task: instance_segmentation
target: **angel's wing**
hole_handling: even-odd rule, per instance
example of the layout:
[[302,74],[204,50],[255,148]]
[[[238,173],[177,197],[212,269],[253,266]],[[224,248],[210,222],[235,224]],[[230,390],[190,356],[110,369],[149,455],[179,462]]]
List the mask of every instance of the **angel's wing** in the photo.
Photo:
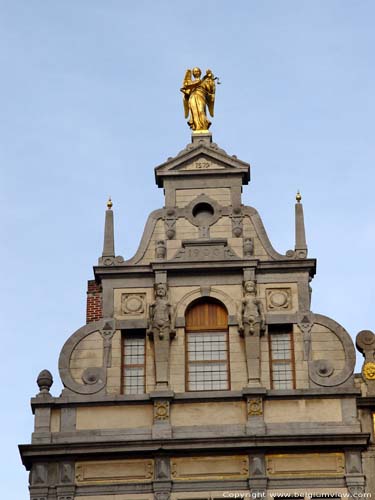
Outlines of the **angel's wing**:
[[207,104],[211,117],[214,117],[214,111],[215,93],[213,92],[211,93],[209,93],[207,97]]
[[216,88],[212,72],[208,69],[206,72],[206,81],[208,93],[207,94],[207,104],[211,117],[215,116],[214,115],[214,114],[215,92]]
[[183,87],[188,83],[192,82],[191,81],[191,76],[192,72],[191,69],[187,69],[185,75],[183,82]]
[[185,118],[188,118],[189,114],[189,110],[188,101],[189,97],[188,94],[188,90],[184,91],[184,87],[188,84],[191,83],[191,75],[192,73],[190,69],[187,69],[185,75],[183,82],[183,86],[181,90],[183,91],[183,98],[184,114]]

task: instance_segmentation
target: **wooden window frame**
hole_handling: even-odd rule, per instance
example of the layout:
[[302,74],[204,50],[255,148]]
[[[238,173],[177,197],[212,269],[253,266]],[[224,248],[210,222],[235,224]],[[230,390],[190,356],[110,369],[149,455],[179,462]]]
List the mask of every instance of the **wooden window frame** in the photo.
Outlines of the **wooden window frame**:
[[[270,382],[271,389],[278,390],[287,390],[296,389],[296,379],[295,360],[294,337],[293,328],[293,324],[285,323],[287,324],[277,324],[268,326],[268,334],[269,356],[269,360]],[[280,389],[274,387],[273,373],[273,362],[280,362],[278,363],[285,361],[285,364],[290,361],[292,373],[292,387],[288,389]],[[277,335],[280,334],[289,334],[291,357],[287,360],[273,360],[272,355],[272,335]],[[289,328],[289,331],[286,329]]]
[[[121,333],[121,381],[120,388],[121,394],[130,396],[140,394],[146,394],[146,355],[147,341],[146,334],[145,330],[122,330]],[[144,364],[137,364],[125,365],[125,338],[143,338],[144,342]],[[144,372],[143,379],[143,393],[125,393],[125,367],[143,367]]]
[[[205,304],[212,303],[222,307],[226,311],[227,317],[227,324],[225,329],[221,326],[216,328],[200,327],[189,327],[185,326],[185,392],[195,392],[230,391],[231,389],[230,351],[229,331],[228,318],[227,310],[224,304],[218,300],[199,299],[191,304],[190,304],[185,313],[185,318],[188,311],[192,308],[200,304]],[[189,365],[190,361],[189,362],[188,340],[188,335],[191,333],[214,334],[223,333],[225,334],[226,342],[226,348],[227,356],[226,360],[227,364],[227,389],[189,389]],[[204,360],[203,362],[208,364],[211,363],[216,363],[224,360]]]

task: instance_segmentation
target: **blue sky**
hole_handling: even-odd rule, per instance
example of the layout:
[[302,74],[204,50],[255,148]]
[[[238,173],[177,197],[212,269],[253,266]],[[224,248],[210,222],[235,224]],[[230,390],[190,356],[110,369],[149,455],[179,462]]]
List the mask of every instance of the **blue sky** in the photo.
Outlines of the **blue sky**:
[[117,253],[129,258],[135,253],[148,213],[163,204],[162,192],[154,185],[153,168],[181,150],[191,139],[183,114],[180,88],[186,67],[211,68],[221,79],[212,129],[214,141],[230,153],[252,164],[252,182],[244,192],[243,201],[258,209],[275,248],[283,253],[294,245],[294,199],[297,188],[302,191],[310,256],[318,258],[318,273],[313,282],[313,311],[333,317],[354,336],[361,329],[374,328],[373,256],[375,251],[374,195],[374,159],[375,73],[373,61],[375,4],[371,1],[325,0],[246,0],[209,2],[98,0],[0,0],[0,46],[1,78],[0,149],[2,234],[1,260],[3,264],[1,295],[3,360],[1,365],[3,385],[2,438],[2,490],[8,500],[28,499],[27,476],[20,462],[16,445],[29,441],[33,423],[28,401],[37,391],[35,380],[41,368],[51,369],[56,380],[51,392],[59,394],[57,359],[63,343],[85,321],[86,280],[92,278],[92,268],[101,252],[105,203],[109,194],[114,202]]

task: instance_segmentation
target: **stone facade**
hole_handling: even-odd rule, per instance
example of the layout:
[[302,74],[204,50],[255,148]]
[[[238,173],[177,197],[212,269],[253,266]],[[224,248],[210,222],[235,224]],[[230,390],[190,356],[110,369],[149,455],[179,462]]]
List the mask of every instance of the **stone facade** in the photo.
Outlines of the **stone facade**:
[[64,389],[59,397],[51,396],[52,375],[45,369],[38,378],[40,392],[31,400],[36,422],[31,443],[20,446],[23,463],[30,472],[30,499],[35,500],[173,500],[230,498],[236,495],[270,498],[289,494],[303,497],[375,494],[375,458],[374,435],[375,394],[375,335],[370,331],[359,332],[356,345],[365,358],[362,374],[354,375],[355,349],[349,333],[334,320],[311,311],[311,283],[317,263],[307,255],[302,203],[296,202],[296,247],[282,255],[273,248],[257,211],[241,203],[242,188],[250,181],[250,165],[228,154],[213,143],[210,134],[193,134],[192,143],[177,155],[155,169],[156,184],[165,192],[165,207],[150,214],[136,255],[128,261],[115,254],[112,206],[106,212],[104,248],[88,287],[87,322],[65,342],[58,362]]

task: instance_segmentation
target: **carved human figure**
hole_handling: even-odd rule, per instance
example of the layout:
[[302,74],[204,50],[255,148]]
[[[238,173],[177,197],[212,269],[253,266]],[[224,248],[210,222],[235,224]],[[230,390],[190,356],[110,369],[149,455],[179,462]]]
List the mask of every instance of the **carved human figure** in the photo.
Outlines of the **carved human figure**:
[[239,327],[240,332],[246,337],[250,335],[261,335],[265,329],[265,318],[263,304],[257,297],[256,284],[253,280],[244,281],[244,297],[242,301],[241,313]]
[[265,332],[265,316],[262,302],[257,297],[256,282],[251,280],[246,280],[243,285],[244,291],[244,295],[241,302],[239,322],[239,333],[244,336],[245,342],[248,382],[248,387],[260,387],[260,336]]
[[156,244],[155,251],[156,260],[157,259],[165,259],[166,255],[166,248],[165,241],[163,240],[158,240]]
[[167,338],[172,338],[175,334],[173,322],[173,312],[172,307],[167,298],[167,285],[163,283],[159,283],[154,286],[155,292],[155,302],[150,306],[149,315],[148,334],[152,336],[155,340],[155,336],[158,336],[160,340]]
[[163,283],[157,283],[154,288],[155,292],[155,302],[149,308],[149,316],[147,332],[150,337],[154,342],[155,362],[156,390],[163,390],[169,388],[169,361],[170,341],[175,335],[174,318],[173,309],[168,300],[168,292],[167,285]]
[[254,253],[254,244],[252,238],[245,238],[243,242],[243,250],[244,256],[252,256]]
[[211,116],[214,117],[215,83],[211,70],[207,70],[205,75],[201,80],[201,72],[200,68],[196,67],[192,70],[188,69],[185,74],[182,88],[180,89],[184,96],[183,99],[185,115],[185,118],[189,118],[188,123],[189,127],[194,131],[204,131],[208,130],[211,124],[207,117],[206,108],[208,107]]

